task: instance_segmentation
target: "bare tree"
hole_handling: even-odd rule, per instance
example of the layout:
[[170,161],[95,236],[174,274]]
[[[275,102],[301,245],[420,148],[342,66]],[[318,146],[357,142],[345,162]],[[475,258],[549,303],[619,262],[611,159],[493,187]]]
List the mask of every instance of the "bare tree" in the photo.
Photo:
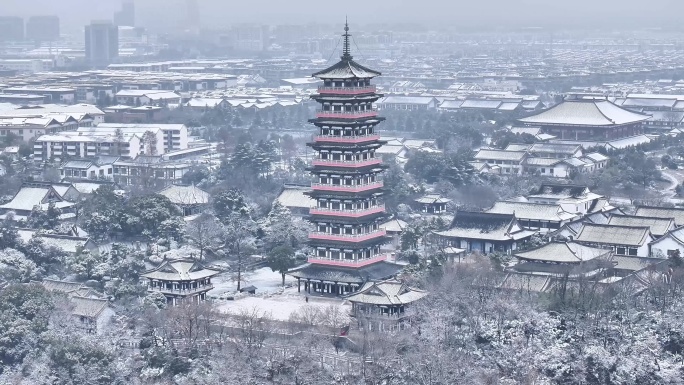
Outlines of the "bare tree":
[[221,225],[217,218],[212,214],[205,212],[195,219],[189,222],[186,229],[186,233],[190,240],[200,251],[199,258],[200,262],[203,258],[206,250],[216,247],[221,243],[222,233]]

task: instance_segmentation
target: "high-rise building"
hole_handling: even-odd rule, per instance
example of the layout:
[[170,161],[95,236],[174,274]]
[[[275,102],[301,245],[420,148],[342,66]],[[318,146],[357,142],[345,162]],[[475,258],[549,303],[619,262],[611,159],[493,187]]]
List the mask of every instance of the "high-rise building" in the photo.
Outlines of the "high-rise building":
[[199,33],[200,27],[200,13],[199,6],[197,0],[186,0],[186,27],[187,31],[194,33]]
[[39,41],[55,41],[60,39],[60,20],[58,16],[31,16],[26,23],[26,37],[28,40]]
[[94,66],[105,66],[113,62],[118,56],[119,48],[118,27],[109,21],[93,21],[91,24],[85,27],[85,49],[86,57],[89,63]]
[[131,0],[124,0],[122,3],[121,10],[115,13],[113,21],[115,25],[120,26],[128,26],[132,27],[135,26],[135,3]]
[[236,38],[235,49],[239,51],[262,51],[266,49],[269,44],[269,30],[268,26],[248,24],[242,24],[234,27],[235,34]]
[[24,39],[24,22],[22,18],[18,17],[6,16],[2,16],[0,19],[0,41],[19,41]]
[[310,170],[314,177],[310,195],[316,202],[316,206],[310,209],[309,219],[316,229],[309,236],[309,244],[312,250],[307,264],[292,270],[288,273],[298,279],[299,291],[303,280],[305,291],[339,295],[344,295],[359,290],[366,282],[388,278],[397,274],[401,267],[386,260],[387,256],[381,252],[381,245],[388,242],[386,231],[379,227],[385,217],[382,174],[385,168],[375,150],[384,145],[376,131],[376,126],[385,119],[378,116],[372,105],[383,95],[377,94],[375,86],[371,85],[371,79],[381,74],[355,62],[350,52],[348,26],[345,25],[343,55],[338,63],[312,75],[324,81],[312,98],[322,105],[311,122],[319,129],[310,146],[316,153]]

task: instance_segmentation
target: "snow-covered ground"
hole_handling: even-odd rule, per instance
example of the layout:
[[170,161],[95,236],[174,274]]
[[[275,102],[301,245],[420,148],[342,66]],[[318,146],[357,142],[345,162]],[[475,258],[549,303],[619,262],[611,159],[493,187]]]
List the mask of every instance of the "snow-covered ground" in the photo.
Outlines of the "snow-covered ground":
[[[269,267],[265,267],[249,272],[242,273],[242,282],[241,287],[246,287],[251,285],[257,288],[256,294],[274,293],[282,291],[282,278],[279,272],[273,272]],[[223,298],[237,294],[237,285],[235,273],[226,272],[212,278],[212,283],[215,288],[208,292],[209,297]],[[286,275],[285,282],[286,287],[290,287],[294,286],[296,292],[296,279]]]
[[[208,292],[209,297],[214,298],[219,310],[228,314],[239,315],[243,312],[257,310],[260,314],[276,320],[285,321],[289,320],[292,313],[301,312],[305,307],[316,308],[322,311],[329,311],[330,306],[339,307],[340,314],[348,314],[352,306],[343,299],[311,296],[307,303],[305,292],[297,293],[296,279],[286,275],[286,286],[283,290],[281,275],[267,267],[244,273],[242,287],[253,285],[257,288],[255,295],[236,292],[235,276],[227,272],[211,279],[215,288]],[[234,297],[234,300],[226,300],[226,297]]]
[[245,312],[252,313],[256,310],[261,315],[274,320],[283,321],[288,321],[293,313],[301,313],[308,309],[318,308],[319,311],[325,312],[329,312],[331,306],[339,308],[338,314],[348,315],[351,309],[351,304],[343,299],[335,298],[310,297],[308,302],[305,301],[305,296],[296,294],[296,288],[294,293],[286,293],[267,296],[249,295],[238,297],[233,301],[218,301],[218,309],[222,312],[233,315],[241,315]]

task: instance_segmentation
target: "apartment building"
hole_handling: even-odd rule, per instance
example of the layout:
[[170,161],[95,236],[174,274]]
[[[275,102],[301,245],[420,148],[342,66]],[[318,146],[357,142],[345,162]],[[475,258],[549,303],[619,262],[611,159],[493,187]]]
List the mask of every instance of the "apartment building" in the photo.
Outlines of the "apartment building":
[[114,162],[114,181],[121,186],[136,186],[144,188],[161,188],[180,183],[184,174],[190,170],[192,165],[188,163],[174,162],[166,162],[159,156],[140,156],[132,160],[121,160]]
[[82,158],[93,157],[101,155],[115,155],[125,157],[134,157],[144,152],[144,147],[141,139],[138,135],[124,133],[122,137],[115,136],[117,135],[75,132],[63,132],[58,134],[53,134],[43,135],[37,138],[33,147],[34,162],[39,163],[45,162],[53,160],[58,161],[62,161],[69,158]]
[[105,132],[114,133],[119,129],[125,132],[136,133],[143,136],[145,132],[151,131],[156,133],[158,129],[161,133],[161,142],[158,147],[164,151],[158,151],[156,155],[160,155],[167,152],[177,150],[183,150],[188,148],[188,128],[183,124],[136,124],[114,123],[103,123],[98,125],[93,129],[98,132]]

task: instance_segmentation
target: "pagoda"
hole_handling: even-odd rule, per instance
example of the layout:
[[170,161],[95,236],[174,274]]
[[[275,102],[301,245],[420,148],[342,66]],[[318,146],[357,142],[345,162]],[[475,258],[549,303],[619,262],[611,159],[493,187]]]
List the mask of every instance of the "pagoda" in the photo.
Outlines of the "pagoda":
[[328,68],[313,74],[324,82],[313,97],[320,105],[315,118],[308,120],[317,127],[317,133],[309,145],[316,153],[309,170],[314,178],[310,195],[316,202],[316,206],[310,209],[309,218],[316,230],[309,235],[309,244],[312,250],[307,264],[290,271],[290,275],[298,279],[299,291],[303,280],[305,291],[337,295],[344,295],[356,291],[368,281],[384,279],[395,275],[402,266],[387,262],[387,256],[381,252],[381,245],[388,242],[389,238],[380,226],[385,215],[382,174],[386,167],[375,151],[384,144],[376,132],[376,127],[382,120],[372,106],[381,96],[371,84],[371,79],[382,74],[354,62],[350,49],[349,25],[345,24],[343,53],[339,62]]

